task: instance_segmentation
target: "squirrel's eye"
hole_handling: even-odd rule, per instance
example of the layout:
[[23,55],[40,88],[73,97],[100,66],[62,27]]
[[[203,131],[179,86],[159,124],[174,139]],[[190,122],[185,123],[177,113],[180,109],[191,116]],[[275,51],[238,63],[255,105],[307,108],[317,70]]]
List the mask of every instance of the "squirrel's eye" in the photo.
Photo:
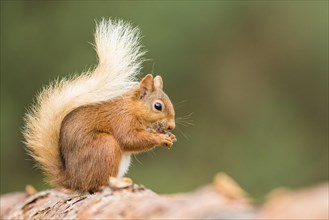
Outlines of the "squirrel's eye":
[[163,106],[162,105],[160,102],[155,102],[154,104],[154,108],[159,111],[162,111]]
[[163,102],[161,101],[163,100],[158,99],[153,102],[153,106],[152,107],[153,111],[158,112],[163,112],[163,111],[165,107]]

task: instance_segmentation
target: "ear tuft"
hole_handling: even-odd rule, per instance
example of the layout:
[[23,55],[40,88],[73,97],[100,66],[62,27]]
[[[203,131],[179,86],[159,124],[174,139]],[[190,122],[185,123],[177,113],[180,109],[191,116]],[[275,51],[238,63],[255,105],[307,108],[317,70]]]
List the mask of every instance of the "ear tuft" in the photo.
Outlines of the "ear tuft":
[[154,79],[154,84],[155,88],[163,89],[163,81],[161,76],[157,75]]
[[145,96],[154,90],[154,83],[153,76],[151,74],[147,74],[140,82],[139,91],[139,95],[140,99],[144,98]]

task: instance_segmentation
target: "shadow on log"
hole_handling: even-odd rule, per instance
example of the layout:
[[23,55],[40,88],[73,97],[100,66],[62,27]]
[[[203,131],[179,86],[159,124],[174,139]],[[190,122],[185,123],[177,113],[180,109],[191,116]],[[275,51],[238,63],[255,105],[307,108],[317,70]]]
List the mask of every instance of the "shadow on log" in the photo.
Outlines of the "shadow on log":
[[1,219],[114,219],[223,219],[315,219],[328,219],[328,183],[309,189],[305,189],[295,192],[288,192],[284,191],[273,193],[266,204],[260,207],[256,207],[248,196],[231,178],[224,174],[218,174],[215,178],[213,183],[190,193],[185,194],[159,195],[148,189],[133,183],[130,179],[126,178],[121,179],[111,178],[108,186],[104,187],[102,191],[94,194],[81,194],[69,192],[67,190],[55,189],[35,193],[30,189],[23,193],[13,193],[2,196],[0,200],[1,208]]

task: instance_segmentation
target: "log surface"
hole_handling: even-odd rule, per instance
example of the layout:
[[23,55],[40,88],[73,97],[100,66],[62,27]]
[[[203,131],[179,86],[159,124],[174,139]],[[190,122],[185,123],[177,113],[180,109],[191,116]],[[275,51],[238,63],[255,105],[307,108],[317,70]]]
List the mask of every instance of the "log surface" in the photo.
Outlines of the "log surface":
[[328,183],[323,184],[312,188],[304,189],[294,192],[283,191],[272,193],[268,200],[264,205],[256,207],[246,193],[230,178],[223,174],[217,175],[213,183],[189,193],[168,195],[159,195],[152,191],[143,187],[133,183],[130,179],[111,179],[109,185],[103,188],[103,190],[94,194],[87,194],[75,193],[60,189],[53,189],[40,192],[31,195],[27,192],[13,193],[1,196],[0,201],[1,219],[151,219],[263,219],[328,219]]

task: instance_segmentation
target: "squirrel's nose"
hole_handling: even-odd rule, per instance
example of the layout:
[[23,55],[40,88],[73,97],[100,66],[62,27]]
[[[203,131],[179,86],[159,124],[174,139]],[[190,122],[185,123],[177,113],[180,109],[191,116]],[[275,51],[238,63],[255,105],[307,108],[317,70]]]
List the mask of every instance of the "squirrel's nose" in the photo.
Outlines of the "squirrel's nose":
[[170,130],[174,129],[175,127],[175,123],[176,122],[172,121],[168,123],[168,125],[167,129]]

